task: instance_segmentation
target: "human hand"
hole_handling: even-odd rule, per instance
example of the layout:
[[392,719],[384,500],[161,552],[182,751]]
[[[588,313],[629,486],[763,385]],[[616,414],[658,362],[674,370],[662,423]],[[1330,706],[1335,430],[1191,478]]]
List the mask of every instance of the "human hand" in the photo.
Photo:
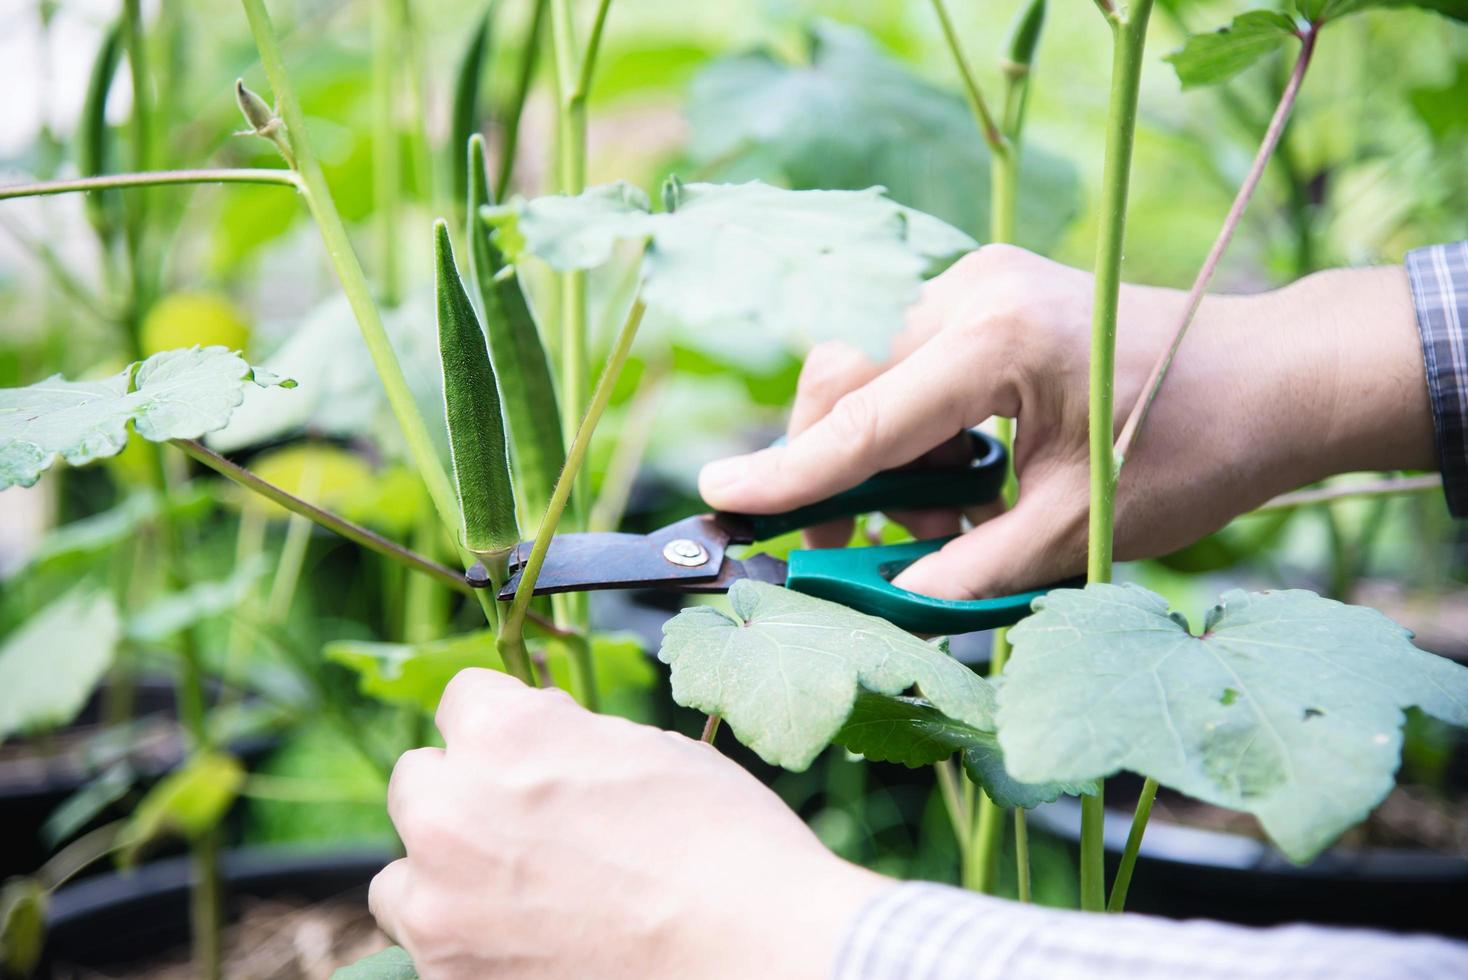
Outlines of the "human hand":
[[392,773],[387,806],[408,854],[382,871],[371,884],[370,905],[381,927],[407,949],[424,978],[497,977],[620,980],[821,977],[828,975],[846,924],[885,879],[835,858],[773,793],[711,747],[679,735],[584,711],[560,690],[533,690],[505,674],[468,668],[448,685],[436,717],[446,748],[419,748],[403,755]]
[[[1009,593],[1075,575],[1085,569],[1089,473],[1087,392],[1094,277],[1013,247],[990,244],[973,253],[927,285],[888,364],[878,365],[844,344],[819,346],[805,363],[785,445],[713,463],[700,474],[700,491],[710,505],[726,510],[768,514],[804,505],[855,485],[878,471],[910,463],[991,415],[1017,418],[1014,462],[1021,493],[1011,512],[969,512],[977,527],[905,570],[893,583],[919,593],[956,600]],[[1386,267],[1319,273],[1273,293],[1206,297],[1122,471],[1117,494],[1115,552],[1121,560],[1161,555],[1193,542],[1280,493],[1339,472],[1434,467],[1432,426],[1420,347],[1404,269]],[[1119,430],[1173,332],[1186,295],[1175,290],[1123,285],[1119,300],[1114,427]],[[958,532],[958,513],[892,514],[920,538]],[[850,536],[849,522],[807,532],[812,547],[838,547]]]

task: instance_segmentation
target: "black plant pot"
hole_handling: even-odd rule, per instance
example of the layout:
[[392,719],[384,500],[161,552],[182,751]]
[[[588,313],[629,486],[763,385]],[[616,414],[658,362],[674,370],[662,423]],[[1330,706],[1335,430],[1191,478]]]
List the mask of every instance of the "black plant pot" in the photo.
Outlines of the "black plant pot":
[[[1468,894],[1468,858],[1423,851],[1381,848],[1329,850],[1306,866],[1295,866],[1270,845],[1246,836],[1155,821],[1147,825],[1127,903],[1128,910],[1179,918],[1206,918],[1251,925],[1303,922],[1376,928],[1394,931],[1425,931],[1468,938],[1468,916],[1463,916],[1463,897]],[[1074,845],[1079,839],[1080,802],[1067,798],[1031,811],[1030,826]],[[1108,869],[1114,874],[1129,831],[1132,813],[1108,809],[1104,826]]]
[[[151,862],[131,872],[114,872],[82,880],[56,891],[47,913],[47,934],[42,975],[48,975],[56,962],[97,969],[120,967],[166,953],[189,942],[189,861],[185,856]],[[222,863],[228,916],[236,916],[244,899],[297,899],[309,902],[358,897],[364,904],[369,880],[397,855],[381,847],[312,852],[276,846],[238,849],[225,853]]]
[[[50,854],[41,838],[41,827],[59,805],[105,768],[80,741],[88,730],[99,730],[101,693],[97,692],[72,725],[57,734],[62,748],[50,753],[41,750],[43,741],[11,743],[0,761],[0,838],[7,842],[0,854],[0,878],[34,872]],[[176,767],[183,759],[187,746],[176,720],[175,693],[171,680],[149,677],[136,683],[134,711],[142,736],[128,749],[114,754],[132,767],[138,788],[145,788]],[[249,763],[257,762],[279,741],[273,736],[250,736],[232,742],[230,749]],[[120,803],[101,812],[93,824],[125,815],[127,807]],[[119,761],[109,756],[107,764]]]

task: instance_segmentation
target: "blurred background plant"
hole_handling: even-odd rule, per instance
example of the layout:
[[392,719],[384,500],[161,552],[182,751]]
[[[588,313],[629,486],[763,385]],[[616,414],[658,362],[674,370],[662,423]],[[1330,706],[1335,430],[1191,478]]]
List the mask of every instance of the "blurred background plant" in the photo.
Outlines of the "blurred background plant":
[[[434,737],[428,719],[444,680],[483,653],[453,638],[483,624],[474,603],[138,440],[119,457],[0,494],[0,664],[21,657],[53,665],[45,704],[21,687],[0,691],[0,820],[7,820],[7,872],[69,874],[103,827],[138,846],[167,834],[342,853],[395,846],[381,803],[395,753]],[[277,485],[451,566],[458,560],[415,470],[307,210],[287,187],[229,184],[34,198],[0,205],[0,386],[112,374],[136,359],[179,346],[221,344],[299,383],[297,390],[254,389],[211,445]],[[964,81],[929,5],[738,0],[670,18],[665,5],[619,0],[607,21],[587,106],[585,184],[627,179],[655,196],[667,176],[812,188],[887,187],[893,197],[990,241],[990,151],[964,100]],[[414,397],[428,419],[441,417],[429,219],[462,213],[464,138],[484,133],[497,197],[558,189],[556,92],[545,1],[272,3],[285,57],[335,202],[356,244]],[[1257,291],[1331,265],[1398,262],[1406,248],[1463,237],[1468,196],[1468,38],[1424,12],[1401,8],[1343,20],[1320,49],[1291,124],[1213,288]],[[270,142],[237,137],[236,77],[265,91],[254,42],[234,1],[8,0],[0,57],[0,179],[4,184],[141,169],[279,166]],[[1119,572],[1160,592],[1194,621],[1226,587],[1306,586],[1384,609],[1438,653],[1468,657],[1468,554],[1437,493],[1301,504],[1244,520],[1183,553]],[[652,321],[620,380],[587,464],[590,527],[647,530],[698,508],[693,478],[706,460],[766,442],[780,431],[804,349],[747,332],[702,333]],[[1291,65],[1275,55],[1222,87],[1184,91],[1161,58],[1187,34],[1221,26],[1245,4],[1158,2],[1143,82],[1125,271],[1128,280],[1186,287],[1246,169]],[[1100,19],[1052,9],[1034,61],[1013,227],[1016,242],[1083,268],[1091,264],[1110,51]],[[840,854],[895,875],[958,881],[959,851],[930,772],[857,763],[835,748],[806,774],[777,773],[736,748]],[[656,597],[594,596],[595,666],[603,709],[694,732],[701,720],[673,708],[651,651],[672,607]],[[1454,855],[1460,877],[1468,848],[1455,741],[1424,718],[1410,730],[1405,766],[1421,800],[1393,803],[1377,836]],[[947,7],[980,86],[1002,92],[1007,28],[1024,2],[953,3]],[[1069,843],[1042,833],[1032,839],[1035,900],[1074,905]],[[207,676],[211,732],[180,738],[169,683],[182,668]],[[569,677],[573,653],[549,641],[537,653],[553,677]],[[1178,807],[1178,820],[1248,835],[1250,826]],[[605,308],[618,283],[591,273],[589,309]],[[548,279],[525,284],[548,311],[563,299]],[[591,348],[604,352],[618,323],[591,322]],[[983,637],[957,641],[955,652],[981,662],[989,651]],[[1013,893],[1006,859],[993,889]],[[29,906],[13,891],[5,914]]]

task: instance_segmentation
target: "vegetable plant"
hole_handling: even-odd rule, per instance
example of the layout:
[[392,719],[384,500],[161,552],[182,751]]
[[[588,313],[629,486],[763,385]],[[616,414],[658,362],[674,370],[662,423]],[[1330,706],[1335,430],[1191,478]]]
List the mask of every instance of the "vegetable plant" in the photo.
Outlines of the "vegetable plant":
[[[233,87],[248,135],[279,159],[256,166],[158,170],[179,148],[165,143],[152,99],[173,77],[150,67],[139,4],[129,1],[98,55],[77,148],[78,178],[0,187],[0,199],[84,192],[120,310],[113,318],[131,363],[103,378],[46,381],[0,391],[0,487],[32,485],[54,467],[144,455],[125,501],[53,546],[91,555],[85,540],[130,541],[166,571],[143,603],[117,584],[86,580],[52,600],[0,647],[0,735],[66,723],[107,671],[120,672],[134,648],[157,643],[173,652],[190,755],[122,824],[74,839],[40,877],[7,885],[3,905],[6,948],[21,971],[33,960],[45,895],[79,867],[109,854],[131,859],[169,832],[189,840],[197,870],[193,922],[199,974],[220,973],[219,820],[252,779],[220,738],[205,679],[203,622],[245,604],[265,572],[258,557],[265,502],[290,514],[262,631],[278,631],[299,580],[312,524],[349,540],[403,576],[391,639],[335,638],[299,671],[319,685],[323,661],[352,672],[361,692],[406,717],[418,742],[448,678],[467,665],[503,668],[530,684],[562,684],[586,706],[619,709],[617,685],[646,689],[652,673],[635,641],[592,629],[582,597],[531,598],[552,537],[626,505],[625,485],[594,501],[587,471],[595,435],[638,344],[663,353],[691,337],[737,332],[758,345],[842,338],[879,355],[924,281],[983,240],[1051,248],[1079,205],[1075,168],[1025,137],[1048,4],[1029,0],[1008,29],[992,108],[946,1],[930,9],[962,87],[962,100],[903,70],[850,28],[820,24],[807,35],[808,65],[761,50],[720,60],[697,78],[690,94],[692,180],[667,179],[656,202],[631,182],[587,186],[588,104],[611,0],[593,5],[581,44],[569,0],[533,0],[495,161],[477,131],[480,99],[500,28],[493,5],[466,29],[447,140],[434,146],[403,107],[422,103],[408,4],[373,7],[374,259],[360,261],[263,0],[241,0],[266,83]],[[1143,396],[1119,433],[1112,432],[1115,340],[1134,138],[1151,0],[1096,0],[1114,51],[1096,245],[1091,387],[1089,585],[1051,592],[1020,625],[994,636],[987,677],[956,661],[944,640],[918,638],[872,616],[770,586],[741,581],[725,606],[692,605],[667,622],[661,652],[676,703],[705,713],[710,742],[722,724],[768,763],[801,771],[832,743],[869,760],[933,768],[969,887],[994,892],[1005,819],[1012,821],[1020,898],[1031,897],[1025,810],[1067,795],[1081,797],[1079,896],[1085,910],[1122,909],[1157,787],[1254,814],[1287,857],[1306,862],[1369,812],[1393,786],[1405,709],[1468,726],[1468,670],[1413,647],[1409,633],[1378,613],[1299,590],[1224,594],[1196,635],[1156,592],[1110,582],[1116,481],[1191,320],[1256,190],[1279,149],[1322,31],[1385,0],[1316,0],[1242,14],[1218,33],[1194,35],[1169,59],[1184,87],[1225,84],[1281,48],[1296,54],[1252,161]],[[337,416],[290,360],[313,345],[332,352],[340,335],[305,330],[261,366],[242,357],[249,333],[215,309],[218,345],[167,317],[204,318],[210,305],[189,294],[164,298],[154,276],[180,186],[207,183],[295,196],[312,217],[391,422],[381,443],[421,506],[387,534],[378,524],[387,498],[322,497],[329,454],[317,446],[288,480],[280,455],[240,463],[228,455],[302,423],[327,432],[361,423]],[[222,579],[192,577],[182,556],[200,495],[189,466],[214,472],[254,498],[240,516],[237,568]],[[555,90],[555,194],[515,195],[520,118],[538,72]],[[399,266],[405,245],[432,257],[434,326],[427,395],[402,336],[416,309]],[[1107,883],[1101,842],[1105,779],[1125,769],[1146,779],[1119,872]],[[118,172],[104,103],[124,52],[137,94],[127,128],[130,172]],[[932,181],[892,148],[906,138],[967,176],[959,187]],[[351,976],[412,975],[400,950],[361,962]],[[410,224],[404,168],[416,172],[418,202],[441,216],[430,228]],[[495,601],[516,547],[524,569],[512,601]],[[1298,272],[1308,271],[1312,235],[1300,208]],[[59,635],[66,684],[42,684]],[[323,695],[332,723],[353,734],[355,715]],[[868,115],[901,122],[896,135],[851,123]],[[1421,5],[1464,21],[1462,4],[1437,0]],[[385,771],[381,745],[361,750]]]

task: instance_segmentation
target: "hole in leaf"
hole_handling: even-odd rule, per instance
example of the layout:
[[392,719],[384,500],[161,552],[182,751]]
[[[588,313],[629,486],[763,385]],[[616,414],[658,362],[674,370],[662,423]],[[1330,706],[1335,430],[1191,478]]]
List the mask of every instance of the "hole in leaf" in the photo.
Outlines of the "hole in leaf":
[[1238,692],[1232,688],[1225,688],[1219,700],[1220,705],[1228,706],[1235,703],[1238,697]]
[[1323,710],[1312,707],[1307,707],[1304,711],[1302,720],[1307,721],[1313,718],[1323,716],[1324,714]]

